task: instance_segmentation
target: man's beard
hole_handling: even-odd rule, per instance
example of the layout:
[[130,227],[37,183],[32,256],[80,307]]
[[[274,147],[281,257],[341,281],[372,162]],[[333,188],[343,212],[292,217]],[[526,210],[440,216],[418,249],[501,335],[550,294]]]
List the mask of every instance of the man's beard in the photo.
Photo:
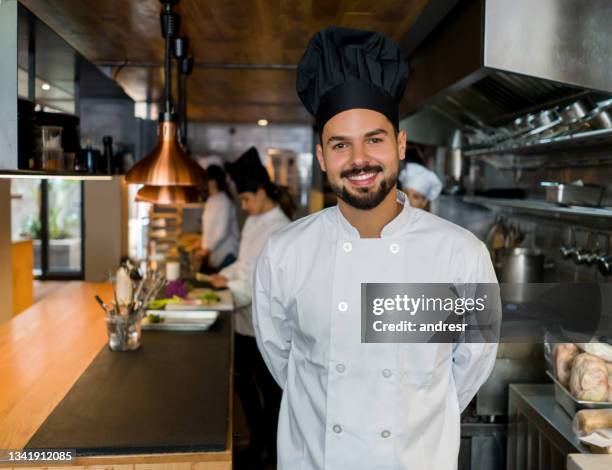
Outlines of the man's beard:
[[[391,190],[397,186],[398,173],[393,173],[387,178],[382,180],[377,190],[373,191],[369,188],[355,188],[359,194],[352,193],[344,186],[339,186],[329,181],[330,186],[336,196],[346,203],[354,208],[361,210],[369,210],[375,208],[384,200]],[[374,170],[382,173],[382,169],[379,165],[374,167],[369,167],[349,170],[340,174],[342,178],[363,172]]]

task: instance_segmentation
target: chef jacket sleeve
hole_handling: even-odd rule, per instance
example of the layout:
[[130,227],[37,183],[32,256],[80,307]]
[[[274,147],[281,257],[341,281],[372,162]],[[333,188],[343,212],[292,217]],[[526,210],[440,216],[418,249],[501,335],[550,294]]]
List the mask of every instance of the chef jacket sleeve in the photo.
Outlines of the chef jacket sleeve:
[[271,252],[269,240],[258,260],[255,270],[252,309],[254,329],[258,346],[271,373],[280,386],[284,390],[287,379],[287,370],[291,341],[291,332],[286,311],[282,301],[280,277],[277,269],[271,261]]
[[252,262],[250,267],[246,261],[239,259],[219,272],[219,274],[225,276],[228,280],[227,286],[231,291],[234,302],[234,306],[238,309],[246,306],[251,303],[252,289],[252,285],[251,281],[253,270]]
[[240,264],[241,262],[239,258],[238,260],[222,269],[218,274],[222,275],[228,279],[228,280],[232,280],[236,278],[237,274],[240,269]]
[[[460,410],[463,411],[489,376],[493,368],[495,362],[498,344],[494,343],[460,343],[455,345],[453,349],[453,363],[452,368]],[[471,276],[470,282],[477,283],[498,283],[489,254],[485,246],[481,243],[479,255],[474,269]],[[493,311],[498,312],[496,304]],[[502,320],[497,317],[497,321]]]
[[238,271],[233,278],[228,280],[228,287],[231,291],[235,307],[238,309],[249,305],[252,300],[252,277],[254,268],[251,264],[241,263],[238,267]]

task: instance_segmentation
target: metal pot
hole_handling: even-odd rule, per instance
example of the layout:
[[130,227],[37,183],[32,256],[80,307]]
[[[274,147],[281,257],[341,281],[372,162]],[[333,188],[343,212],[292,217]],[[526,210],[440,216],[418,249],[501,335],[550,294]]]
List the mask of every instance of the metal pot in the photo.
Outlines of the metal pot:
[[579,121],[585,117],[589,113],[590,108],[585,100],[577,100],[564,108],[560,111],[561,117],[564,123],[568,125],[571,125]]
[[522,304],[529,302],[541,290],[529,285],[532,283],[540,283],[544,281],[544,276],[545,268],[553,266],[551,265],[546,266],[544,253],[536,249],[524,248],[507,248],[509,249],[500,250],[499,255],[498,276],[501,283],[506,284],[502,290],[502,300],[509,303]]
[[504,283],[533,283],[542,282],[544,277],[544,266],[545,256],[541,251],[528,248],[508,248],[500,251],[500,261],[501,265],[500,274],[500,281]]
[[609,112],[612,107],[612,103],[608,101],[601,103],[594,109],[585,118],[585,120],[592,129],[607,129],[612,128],[612,117]]

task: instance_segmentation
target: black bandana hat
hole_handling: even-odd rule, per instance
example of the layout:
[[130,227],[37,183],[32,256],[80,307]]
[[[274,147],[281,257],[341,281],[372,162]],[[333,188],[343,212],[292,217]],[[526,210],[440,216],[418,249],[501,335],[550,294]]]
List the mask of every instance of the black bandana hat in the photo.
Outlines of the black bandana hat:
[[225,168],[235,183],[238,193],[249,192],[256,192],[258,188],[271,181],[269,175],[266,169],[262,164],[258,153],[255,147],[251,147],[233,163],[226,163]]

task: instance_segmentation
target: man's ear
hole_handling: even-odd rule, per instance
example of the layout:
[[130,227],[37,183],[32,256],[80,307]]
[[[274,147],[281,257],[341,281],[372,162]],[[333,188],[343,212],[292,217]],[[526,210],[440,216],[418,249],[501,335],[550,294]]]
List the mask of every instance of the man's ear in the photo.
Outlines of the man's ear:
[[317,144],[316,147],[316,156],[320,166],[321,170],[321,171],[326,172],[324,158],[321,144]]
[[398,147],[399,159],[404,161],[406,153],[406,149],[407,135],[405,130],[400,130],[397,137]]

